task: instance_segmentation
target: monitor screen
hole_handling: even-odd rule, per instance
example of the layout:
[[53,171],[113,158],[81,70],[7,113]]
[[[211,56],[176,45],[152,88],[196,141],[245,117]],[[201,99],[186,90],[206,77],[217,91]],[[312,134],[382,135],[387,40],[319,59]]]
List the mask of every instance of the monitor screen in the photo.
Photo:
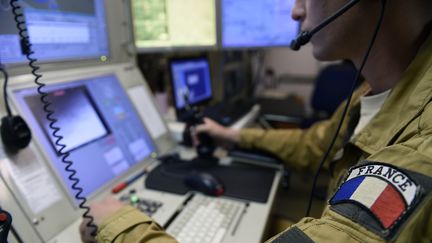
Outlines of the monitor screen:
[[175,105],[177,110],[185,109],[185,96],[187,96],[190,105],[197,105],[212,98],[212,84],[209,64],[207,58],[198,58],[194,59],[179,59],[171,61],[170,66],[172,85],[174,96]]
[[132,0],[132,8],[135,42],[138,49],[151,48],[149,49],[162,48],[189,47],[214,46],[217,44],[216,23],[216,13],[215,0]]
[[244,48],[263,47],[288,46],[298,33],[299,29],[299,23],[291,18],[291,10],[294,4],[294,0],[222,0],[221,15],[222,21],[222,48]]
[[[22,11],[34,53],[33,57],[42,62],[51,62],[77,60],[99,58],[104,58],[109,55],[109,47],[105,14],[104,0],[76,0],[72,1],[64,0],[20,0],[19,4],[23,7]],[[9,0],[0,0],[0,22],[2,26],[0,30],[0,62],[7,64],[24,63],[26,59],[22,52],[20,43],[20,39],[12,11],[8,4]]]
[[[49,108],[55,111],[54,118],[59,119],[55,125],[61,129],[58,134],[64,137],[60,142],[66,146],[64,150],[70,152],[70,158],[74,163],[72,168],[76,170],[85,197],[91,195],[110,182],[147,158],[155,151],[155,146],[148,132],[145,128],[136,111],[115,75],[111,75],[47,86],[48,100],[53,103]],[[69,190],[72,199],[75,192],[70,190],[71,183],[68,178],[69,173],[64,170],[65,165],[61,162],[60,147],[56,145],[56,140],[53,136],[41,102],[35,88],[13,90],[13,94],[24,117],[32,129],[33,134],[41,144],[42,150],[46,152],[54,168],[64,184]]]

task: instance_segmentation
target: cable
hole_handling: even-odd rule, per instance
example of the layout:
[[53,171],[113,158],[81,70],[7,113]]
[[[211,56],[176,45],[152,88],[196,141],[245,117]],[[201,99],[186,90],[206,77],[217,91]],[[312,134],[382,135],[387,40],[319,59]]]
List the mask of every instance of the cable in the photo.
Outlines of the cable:
[[330,153],[335,144],[336,140],[346,116],[348,109],[350,105],[355,88],[360,80],[361,78],[361,74],[367,61],[378,34],[381,27],[384,15],[386,4],[386,0],[381,0],[381,10],[379,19],[373,35],[359,69],[357,72],[355,80],[351,88],[350,94],[347,100],[347,102],[343,111],[342,116],[335,133],[329,146],[325,153],[320,162],[317,170],[314,177],[313,182],[312,190],[310,195],[307,209],[306,213],[306,217],[309,217],[317,181],[323,165],[326,160],[327,160]]
[[11,232],[14,237],[18,243],[24,243],[24,242],[19,235],[13,226],[12,224],[11,227]]
[[76,170],[72,169],[73,161],[69,160],[70,152],[64,152],[66,145],[61,143],[63,136],[59,135],[60,127],[56,126],[57,120],[54,116],[54,111],[49,108],[53,104],[47,100],[49,94],[42,89],[47,85],[39,81],[43,76],[37,72],[41,68],[36,65],[37,59],[31,56],[35,53],[31,49],[32,45],[30,42],[27,29],[25,26],[24,16],[21,12],[22,7],[19,5],[18,0],[10,0],[10,6],[12,7],[12,11],[21,40],[21,47],[25,56],[29,62],[28,65],[32,70],[31,72],[35,78],[34,82],[38,85],[37,91],[40,95],[40,101],[44,104],[43,109],[46,114],[46,119],[50,122],[49,126],[52,132],[52,135],[55,139],[55,145],[59,148],[59,152],[61,156],[61,161],[65,166],[65,171],[69,173],[68,179],[72,182],[71,188],[75,193],[75,198],[79,203],[79,208],[84,209],[83,218],[84,218],[89,220],[87,226],[92,229],[92,235],[95,236],[97,231],[97,227],[94,223],[94,219],[90,214],[90,208],[86,206],[87,200],[83,195],[82,197],[83,190],[79,185],[80,180],[76,176]]
[[8,100],[7,92],[8,78],[9,77],[7,72],[0,64],[0,72],[2,72],[4,77],[3,88],[3,96],[7,112],[8,116],[11,117],[12,115]]

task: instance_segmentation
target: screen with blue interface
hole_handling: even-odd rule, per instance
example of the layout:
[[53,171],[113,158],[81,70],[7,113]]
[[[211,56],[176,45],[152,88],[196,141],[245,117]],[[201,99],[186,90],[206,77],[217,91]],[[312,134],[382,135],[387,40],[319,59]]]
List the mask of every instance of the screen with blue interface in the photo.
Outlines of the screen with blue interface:
[[[19,4],[23,7],[22,11],[34,53],[33,57],[42,62],[49,62],[75,60],[101,58],[106,58],[109,54],[109,47],[105,14],[104,0],[20,0]],[[27,60],[23,54],[19,36],[9,3],[10,0],[0,0],[0,61],[5,64],[12,63],[21,63]]]
[[299,25],[297,21],[292,20],[291,15],[291,10],[295,0],[222,0],[221,16],[222,20],[222,46],[225,48],[238,48],[261,47],[284,46],[288,46],[298,33],[299,29]]
[[[70,158],[74,163],[72,167],[77,171],[77,176],[80,180],[80,185],[84,190],[83,195],[88,196],[145,159],[155,151],[155,147],[151,138],[115,75],[109,75],[55,85],[47,86],[48,99],[52,104],[51,109],[55,111],[54,117],[59,121],[55,124],[60,128],[60,135],[64,137],[61,143],[67,145],[65,150],[70,152]],[[54,168],[73,198],[74,192],[70,190],[71,183],[68,179],[69,174],[65,170],[59,152],[60,148],[56,144],[44,111],[37,92],[33,87],[28,89],[18,89],[13,92],[16,101],[26,120],[32,129],[33,135],[37,138],[50,159]]]
[[195,59],[173,60],[170,65],[171,71],[175,102],[177,110],[185,108],[185,94],[188,98],[190,105],[195,105],[212,98],[212,86],[210,70],[208,60],[205,58],[197,58]]
[[140,49],[187,47],[214,46],[217,44],[216,17],[216,5],[215,0],[132,0],[132,10],[135,40],[136,46]]

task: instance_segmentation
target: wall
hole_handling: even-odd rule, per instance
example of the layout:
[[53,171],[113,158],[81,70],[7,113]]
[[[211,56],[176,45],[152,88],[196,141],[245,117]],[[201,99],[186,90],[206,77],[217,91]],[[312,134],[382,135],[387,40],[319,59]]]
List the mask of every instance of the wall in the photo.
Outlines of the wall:
[[304,102],[307,113],[310,112],[310,101],[314,86],[313,82],[321,67],[322,63],[315,60],[312,54],[312,47],[310,44],[305,46],[299,51],[295,52],[287,48],[278,48],[266,50],[265,54],[264,63],[264,68],[271,68],[275,71],[275,75],[278,80],[279,85],[272,90],[267,90],[266,95],[271,94],[278,93],[283,96],[290,94],[295,94],[300,97],[301,97]]
[[265,56],[265,66],[271,67],[275,70],[276,76],[292,76],[311,77],[315,77],[319,69],[320,65],[318,61],[316,61],[312,55],[312,49],[311,45],[305,45],[301,50],[296,52],[291,50],[288,48],[280,48],[270,49],[266,51]]

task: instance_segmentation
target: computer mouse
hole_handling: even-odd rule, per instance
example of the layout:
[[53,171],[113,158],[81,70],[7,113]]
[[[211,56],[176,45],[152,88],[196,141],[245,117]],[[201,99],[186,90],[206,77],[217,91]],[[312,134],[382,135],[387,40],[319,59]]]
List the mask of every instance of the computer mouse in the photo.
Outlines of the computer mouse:
[[218,179],[212,175],[208,173],[202,172],[193,172],[189,174],[184,178],[184,184],[191,189],[196,191],[201,192],[207,195],[214,196],[220,196],[224,194],[225,189],[223,183]]

